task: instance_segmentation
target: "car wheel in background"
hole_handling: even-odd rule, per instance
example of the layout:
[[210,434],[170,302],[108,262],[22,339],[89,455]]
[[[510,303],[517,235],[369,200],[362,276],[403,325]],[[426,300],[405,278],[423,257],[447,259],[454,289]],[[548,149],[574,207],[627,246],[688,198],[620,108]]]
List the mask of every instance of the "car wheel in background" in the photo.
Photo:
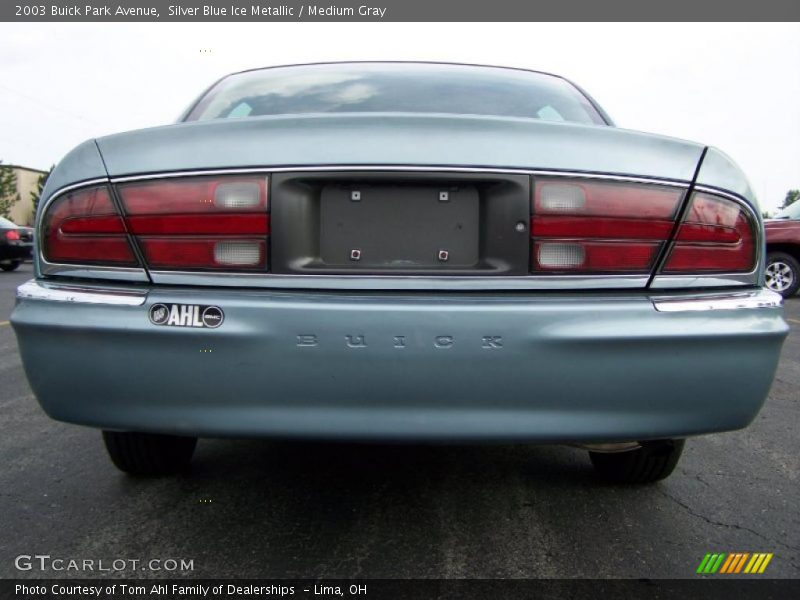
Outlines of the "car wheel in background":
[[649,483],[663,479],[670,475],[676,466],[684,448],[684,440],[662,440],[641,442],[637,449],[620,452],[589,452],[591,461],[595,469],[602,478],[615,483]]
[[188,469],[198,438],[158,434],[144,433],[103,431],[103,437],[109,456],[116,467],[123,471],[135,475],[148,476],[168,475]]
[[16,270],[20,265],[22,261],[10,261],[8,262],[0,263],[0,269],[7,272]]
[[766,267],[765,271],[766,285],[770,290],[780,293],[784,298],[788,298],[794,295],[800,286],[800,263],[792,256],[783,252],[769,252],[767,258]]

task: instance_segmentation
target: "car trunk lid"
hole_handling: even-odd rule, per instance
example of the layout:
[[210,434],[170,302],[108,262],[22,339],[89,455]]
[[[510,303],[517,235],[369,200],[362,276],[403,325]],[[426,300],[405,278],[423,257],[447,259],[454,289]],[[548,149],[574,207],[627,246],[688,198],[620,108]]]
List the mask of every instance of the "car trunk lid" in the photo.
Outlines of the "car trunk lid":
[[691,180],[703,150],[701,145],[672,138],[608,127],[549,122],[531,119],[442,115],[396,114],[329,114],[248,118],[186,123],[125,133],[99,138],[97,142],[110,176],[119,177],[149,173],[254,167],[333,166],[402,166],[556,170],[629,175],[686,182]]

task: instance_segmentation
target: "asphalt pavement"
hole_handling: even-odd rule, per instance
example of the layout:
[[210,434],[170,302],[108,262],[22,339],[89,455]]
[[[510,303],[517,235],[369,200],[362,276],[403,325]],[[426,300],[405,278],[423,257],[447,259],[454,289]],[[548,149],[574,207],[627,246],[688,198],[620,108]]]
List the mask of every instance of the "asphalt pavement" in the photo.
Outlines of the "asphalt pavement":
[[598,482],[584,450],[555,446],[500,445],[482,446],[390,445],[201,440],[189,475],[153,480],[128,478],[110,465],[97,430],[53,422],[39,408],[26,382],[13,332],[8,323],[15,287],[32,276],[30,264],[0,278],[0,577],[107,576],[114,572],[17,570],[14,559],[21,555],[48,555],[52,558],[103,561],[107,568],[113,560],[192,560],[193,570],[151,571],[116,573],[129,576],[349,578],[353,577],[466,578],[605,577],[690,578],[707,552],[774,552],[767,572],[771,577],[800,578],[800,436],[800,297],[787,301],[786,314],[792,327],[768,402],[752,426],[746,430],[691,439],[676,472],[664,482],[644,487],[619,487]]

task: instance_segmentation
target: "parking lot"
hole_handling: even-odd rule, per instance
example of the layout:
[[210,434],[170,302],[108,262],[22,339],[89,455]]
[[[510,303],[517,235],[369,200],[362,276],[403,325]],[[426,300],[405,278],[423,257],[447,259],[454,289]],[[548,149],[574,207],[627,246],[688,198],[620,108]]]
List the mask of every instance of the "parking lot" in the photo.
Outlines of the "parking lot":
[[[95,576],[106,573],[18,571],[13,563],[17,555],[45,554],[66,559],[191,559],[194,570],[179,575],[198,577],[338,577],[481,578],[588,577],[691,578],[706,552],[774,552],[767,574],[773,577],[800,578],[800,435],[800,297],[787,301],[786,314],[792,327],[767,405],[747,430],[690,440],[676,472],[667,481],[645,487],[615,487],[597,481],[585,452],[570,447],[387,445],[201,440],[190,475],[146,481],[123,476],[110,464],[97,431],[50,421],[40,409],[27,385],[9,320],[15,287],[32,276],[30,264],[13,273],[0,273],[0,523],[0,577]],[[166,573],[150,571],[137,576],[158,576]]]

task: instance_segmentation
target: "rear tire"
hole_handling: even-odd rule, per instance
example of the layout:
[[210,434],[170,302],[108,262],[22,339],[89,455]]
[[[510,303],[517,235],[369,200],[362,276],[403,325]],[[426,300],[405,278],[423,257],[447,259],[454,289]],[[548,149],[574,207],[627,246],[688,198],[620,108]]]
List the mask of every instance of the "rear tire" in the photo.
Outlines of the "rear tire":
[[685,441],[680,440],[664,440],[641,442],[641,447],[637,449],[618,453],[609,453],[589,452],[591,461],[596,471],[603,479],[616,483],[650,483],[666,478],[671,474],[678,462],[683,450]]
[[129,474],[140,476],[157,476],[174,474],[188,469],[198,438],[158,434],[144,433],[103,431],[103,437],[108,454],[117,468]]
[[788,298],[796,294],[800,285],[800,264],[792,255],[782,252],[768,252],[766,264],[766,285],[771,290],[780,293],[784,298]]
[[21,261],[10,261],[12,262],[4,263],[0,264],[0,269],[6,272],[13,271],[20,267]]

